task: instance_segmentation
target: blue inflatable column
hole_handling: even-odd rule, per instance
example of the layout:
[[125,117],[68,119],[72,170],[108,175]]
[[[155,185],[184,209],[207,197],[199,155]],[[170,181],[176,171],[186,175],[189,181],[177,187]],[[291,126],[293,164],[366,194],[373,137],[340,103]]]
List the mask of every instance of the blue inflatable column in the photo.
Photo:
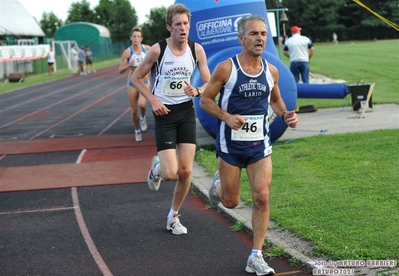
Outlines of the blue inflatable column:
[[[189,38],[203,46],[207,55],[209,68],[212,72],[218,63],[227,59],[241,52],[242,47],[238,41],[238,37],[237,28],[238,22],[242,17],[250,15],[259,15],[263,17],[267,20],[267,10],[264,0],[233,0],[229,1],[209,0],[178,0],[177,3],[181,3],[189,8],[192,14],[191,27]],[[297,97],[297,87],[294,79],[291,73],[285,65],[280,61],[269,26],[266,50],[262,57],[275,66],[276,66],[279,72],[279,85],[282,97],[286,105],[289,110],[295,110]],[[213,137],[215,137],[217,123],[215,118],[210,116],[200,107],[198,98],[194,98],[195,109],[199,120],[204,129]],[[272,141],[276,141],[283,134],[287,127],[281,118],[271,119],[270,129]],[[197,69],[192,76],[192,84],[198,86],[203,84]]]

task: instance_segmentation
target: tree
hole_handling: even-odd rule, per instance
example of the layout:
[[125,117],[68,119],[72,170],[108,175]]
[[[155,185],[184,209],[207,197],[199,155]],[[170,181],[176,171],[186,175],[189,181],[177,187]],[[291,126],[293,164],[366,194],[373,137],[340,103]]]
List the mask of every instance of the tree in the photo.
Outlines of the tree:
[[291,26],[296,25],[300,26],[303,29],[302,34],[312,37],[314,41],[330,39],[332,32],[345,28],[339,22],[339,17],[337,13],[338,8],[347,0],[321,0],[317,1],[299,0],[291,1],[293,0],[283,0],[282,2],[283,6],[288,8],[287,15],[290,20],[289,22]]
[[157,42],[162,39],[169,37],[170,35],[169,31],[166,29],[166,25],[165,18],[166,8],[164,6],[157,8],[152,8],[150,11],[150,15],[146,15],[147,20],[142,26],[145,43],[151,45]]
[[51,11],[50,13],[43,12],[42,17],[39,23],[41,28],[46,35],[47,38],[52,38],[57,29],[61,27],[63,25],[63,21],[60,19]]
[[271,9],[280,8],[282,7],[282,1],[280,0],[265,0],[267,9]]
[[[397,38],[399,33],[392,29],[389,25],[366,9],[352,0],[320,0],[316,1],[300,0],[282,0],[282,6],[288,8],[287,15],[290,20],[289,22],[290,26],[297,25],[303,28],[302,35],[311,36],[314,42],[321,41],[331,41],[332,32],[339,32],[340,40],[359,40],[379,38]],[[397,0],[360,0],[364,5],[383,17],[394,22],[399,19],[399,9]]]
[[68,16],[65,23],[79,22],[83,21],[84,22],[93,22],[95,17],[94,13],[91,9],[90,7],[90,3],[86,0],[81,0],[81,2],[73,2],[70,7],[68,11]]
[[134,8],[133,8],[128,0],[100,0],[99,4],[94,9],[94,23],[107,27],[110,31],[113,42],[122,42],[129,41],[130,32],[133,28],[137,26],[138,22],[138,17]]

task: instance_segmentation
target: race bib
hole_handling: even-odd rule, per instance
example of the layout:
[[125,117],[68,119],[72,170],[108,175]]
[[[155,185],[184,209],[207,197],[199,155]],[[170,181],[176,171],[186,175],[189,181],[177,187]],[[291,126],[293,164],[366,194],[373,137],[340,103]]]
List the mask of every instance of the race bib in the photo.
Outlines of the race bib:
[[231,135],[231,139],[234,141],[252,141],[263,140],[264,138],[263,128],[264,124],[264,116],[262,115],[243,115],[244,118],[246,118],[246,121],[242,127],[238,130],[234,130],[232,129]]
[[167,76],[163,78],[162,85],[161,93],[164,95],[174,97],[179,96],[183,96],[185,95],[184,90],[185,85],[186,87],[185,81],[189,82],[190,78],[189,76]]
[[132,67],[138,67],[140,64],[144,59],[142,56],[137,56],[135,57],[134,58],[134,65],[133,63]]

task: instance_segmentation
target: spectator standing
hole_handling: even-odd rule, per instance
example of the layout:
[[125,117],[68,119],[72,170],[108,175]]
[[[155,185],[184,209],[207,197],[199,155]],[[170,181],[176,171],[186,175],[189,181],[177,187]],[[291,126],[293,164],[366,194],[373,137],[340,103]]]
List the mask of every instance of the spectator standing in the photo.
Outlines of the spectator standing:
[[84,46],[82,46],[84,45],[80,46],[80,48],[78,52],[78,60],[80,71],[80,75],[86,75],[84,68],[85,58],[86,60],[86,55],[84,50]]
[[50,46],[50,49],[47,56],[48,70],[48,75],[51,76],[53,75],[54,71],[55,55],[55,53],[52,46]]
[[333,32],[333,42],[336,46],[338,43],[338,37],[337,33]]
[[298,83],[301,76],[301,78],[303,83],[309,83],[310,68],[309,64],[314,53],[314,47],[312,41],[307,37],[301,35],[301,28],[297,26],[293,26],[291,29],[292,36],[285,41],[284,48],[284,55],[290,58],[290,70],[292,73],[296,82]]
[[[93,57],[92,51],[91,51],[89,46],[86,46],[86,50],[85,54],[86,60],[86,69],[88,74],[92,73],[90,72],[96,73],[96,69],[95,71],[94,66],[92,59],[92,55]],[[91,68],[91,70],[89,70],[89,65]]]
[[72,70],[73,74],[77,74],[78,68],[78,51],[76,50],[76,46],[74,43],[71,47],[71,54]]

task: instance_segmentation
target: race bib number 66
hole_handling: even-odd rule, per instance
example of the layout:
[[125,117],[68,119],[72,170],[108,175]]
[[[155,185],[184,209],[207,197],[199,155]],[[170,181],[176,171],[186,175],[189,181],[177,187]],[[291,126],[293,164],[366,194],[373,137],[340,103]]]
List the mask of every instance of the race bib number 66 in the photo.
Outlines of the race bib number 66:
[[164,95],[174,97],[180,96],[184,96],[185,95],[184,91],[184,87],[186,87],[185,81],[187,82],[191,81],[189,76],[174,76],[172,77],[165,77],[162,81],[162,88],[161,93]]
[[264,116],[262,115],[243,115],[244,118],[246,118],[246,121],[242,127],[238,130],[233,130],[232,128],[231,136],[233,141],[252,141],[263,140],[264,138],[263,128],[264,124]]

